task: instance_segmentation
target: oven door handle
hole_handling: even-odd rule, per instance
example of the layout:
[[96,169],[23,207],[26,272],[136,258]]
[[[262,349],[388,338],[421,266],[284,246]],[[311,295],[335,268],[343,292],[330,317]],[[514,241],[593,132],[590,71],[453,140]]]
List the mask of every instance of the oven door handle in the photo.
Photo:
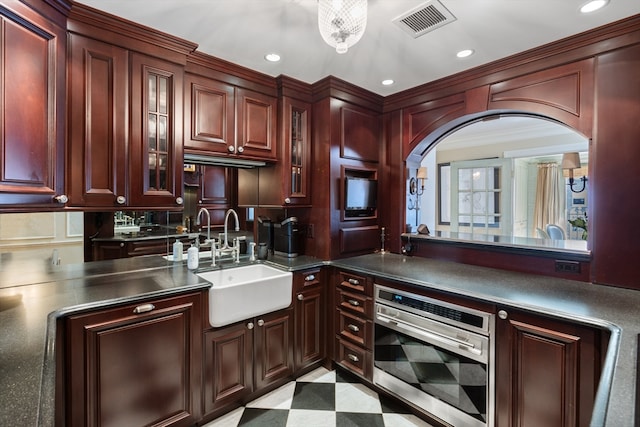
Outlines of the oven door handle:
[[482,350],[477,348],[474,344],[448,336],[443,335],[410,325],[397,319],[386,316],[382,314],[378,313],[376,318],[386,323],[394,323],[398,328],[403,329],[428,340],[436,341],[440,343],[459,348],[465,349],[471,353],[478,355],[482,355]]

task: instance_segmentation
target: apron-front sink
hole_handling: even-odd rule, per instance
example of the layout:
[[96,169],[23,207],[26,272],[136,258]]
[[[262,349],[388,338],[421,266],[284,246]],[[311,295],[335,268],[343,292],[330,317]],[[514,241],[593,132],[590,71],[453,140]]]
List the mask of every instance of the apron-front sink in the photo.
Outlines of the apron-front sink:
[[198,273],[199,277],[211,283],[213,287],[209,288],[209,322],[214,327],[219,327],[288,307],[291,303],[292,291],[292,273],[261,264],[252,265],[222,269],[208,272]]

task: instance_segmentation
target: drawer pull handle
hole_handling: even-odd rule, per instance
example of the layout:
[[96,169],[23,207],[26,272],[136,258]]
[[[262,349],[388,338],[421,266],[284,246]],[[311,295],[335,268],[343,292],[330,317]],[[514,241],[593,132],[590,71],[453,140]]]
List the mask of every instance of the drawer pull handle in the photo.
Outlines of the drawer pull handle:
[[353,354],[349,354],[347,355],[350,360],[355,363],[359,362],[359,358],[355,355]]
[[359,285],[359,280],[351,278],[349,278],[348,280],[348,284],[349,283],[353,285]]
[[348,303],[353,306],[356,307],[360,306],[360,304],[357,300],[351,299],[347,301],[349,302]]
[[134,308],[133,313],[135,314],[139,314],[147,312],[149,312],[155,309],[155,307],[154,305],[149,303],[150,304],[146,304],[140,305]]
[[304,280],[307,282],[309,282],[315,280],[315,275],[311,274],[307,276],[306,276]]
[[299,301],[303,301],[304,297],[303,294],[299,294],[298,293],[297,298]]
[[350,324],[346,327],[349,327],[347,328],[354,332],[359,332],[360,330],[358,326],[351,324]]

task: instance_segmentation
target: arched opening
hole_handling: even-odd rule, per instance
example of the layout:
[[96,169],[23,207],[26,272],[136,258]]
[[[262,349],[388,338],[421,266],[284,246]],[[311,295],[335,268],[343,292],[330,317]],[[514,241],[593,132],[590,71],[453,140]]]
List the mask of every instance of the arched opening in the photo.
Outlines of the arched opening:
[[[461,117],[439,128],[427,136],[416,146],[407,159],[406,206],[406,231],[428,233],[429,238],[468,241],[511,246],[520,246],[582,252],[588,252],[588,172],[589,140],[571,128],[551,118],[519,111],[506,111],[502,110]],[[582,166],[569,170],[562,166],[563,155],[567,153],[577,153]],[[569,184],[570,170],[574,176],[573,188]]]

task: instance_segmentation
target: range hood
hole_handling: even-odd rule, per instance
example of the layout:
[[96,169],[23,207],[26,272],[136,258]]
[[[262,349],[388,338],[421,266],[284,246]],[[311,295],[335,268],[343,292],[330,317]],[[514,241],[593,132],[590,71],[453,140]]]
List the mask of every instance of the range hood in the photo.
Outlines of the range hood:
[[219,166],[242,168],[253,168],[266,166],[266,162],[263,161],[249,160],[237,158],[223,157],[221,156],[184,153],[184,163]]

